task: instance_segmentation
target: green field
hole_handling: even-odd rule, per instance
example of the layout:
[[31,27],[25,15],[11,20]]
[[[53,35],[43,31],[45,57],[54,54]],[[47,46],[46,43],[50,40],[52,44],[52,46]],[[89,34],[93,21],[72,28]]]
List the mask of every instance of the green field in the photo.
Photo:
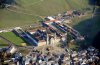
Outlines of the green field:
[[16,0],[17,4],[15,7],[9,8],[9,10],[7,9],[0,9],[0,28],[7,28],[19,26],[23,26],[32,24],[37,23],[38,23],[39,19],[38,21],[39,16],[44,16],[42,17],[52,15],[57,15],[58,13],[62,13],[68,10],[78,9],[82,10],[81,9],[89,7],[88,2],[88,0]]
[[[22,45],[20,44],[25,42],[21,39],[21,38],[17,36],[12,32],[7,32],[3,33],[0,33],[0,35],[1,35],[7,39],[12,42],[16,45]],[[7,42],[0,40],[1,46],[3,44],[7,44]]]
[[[0,9],[0,29],[14,27],[23,26],[39,23],[38,20],[39,22],[39,18],[43,16],[43,17],[53,15],[57,15],[58,13],[62,13],[67,11],[68,10],[84,10],[82,9],[91,7],[88,3],[89,0],[16,0],[17,5],[8,9]],[[90,41],[92,41],[94,37],[100,29],[99,30],[100,26],[99,28],[100,24],[99,21],[100,19],[98,15],[98,17],[94,17],[94,19],[91,19],[91,14],[93,13],[91,13],[86,16],[81,18],[75,17],[72,21],[71,26],[72,26],[77,30],[83,35],[88,35],[89,37],[89,39],[87,40],[90,44]],[[1,33],[0,35],[4,36],[6,38],[17,45],[19,45],[24,42],[24,41],[13,33],[12,32],[8,32],[6,33]],[[7,43],[1,40],[0,41],[0,46],[1,44],[5,44]],[[88,26],[87,23],[91,23],[92,25],[93,26]]]
[[8,46],[7,42],[3,41],[5,40],[0,39],[0,48],[7,46]]

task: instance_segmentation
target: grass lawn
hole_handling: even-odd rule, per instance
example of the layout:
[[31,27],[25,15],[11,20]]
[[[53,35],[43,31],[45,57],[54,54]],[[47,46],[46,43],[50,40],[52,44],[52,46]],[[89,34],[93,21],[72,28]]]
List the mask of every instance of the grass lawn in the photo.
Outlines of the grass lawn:
[[7,42],[3,41],[5,40],[0,39],[0,48],[7,46],[8,46]]
[[20,3],[18,4],[20,5],[19,8],[16,8],[20,11],[27,12],[28,13],[32,13],[34,15],[47,16],[51,15],[55,15],[59,13],[61,13],[69,9],[70,8],[66,2],[65,0],[21,0],[16,2]]
[[[20,44],[24,42],[21,38],[17,36],[12,32],[6,32],[4,33],[0,33],[0,35],[4,36],[5,38],[14,43],[16,44],[14,45],[22,45]],[[1,41],[2,45],[4,42],[2,43]]]
[[73,9],[78,10],[76,9],[80,10],[84,8],[90,7],[88,3],[89,3],[89,0],[66,0],[66,3],[69,5],[70,9],[75,10]]
[[0,10],[0,28],[7,28],[11,27],[22,26],[31,24],[35,22],[34,18],[33,17],[33,16],[26,15],[18,13],[11,12],[4,9],[5,10]]
[[[64,11],[75,9],[80,9],[85,8],[89,6],[88,4],[88,0],[83,0],[85,1],[80,2],[81,0],[16,0],[16,1],[18,5],[14,8],[10,8],[10,10],[4,9],[0,9],[0,28],[7,28],[19,26],[23,26],[32,24],[37,23],[38,23],[38,20],[39,16],[43,16],[56,15],[59,13],[66,12]],[[12,10],[14,11],[11,11]]]

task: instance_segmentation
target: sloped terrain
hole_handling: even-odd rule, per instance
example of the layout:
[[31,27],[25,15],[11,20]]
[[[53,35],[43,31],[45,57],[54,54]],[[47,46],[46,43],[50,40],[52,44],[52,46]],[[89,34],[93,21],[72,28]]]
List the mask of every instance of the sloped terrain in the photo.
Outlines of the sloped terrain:
[[64,11],[78,9],[82,10],[81,9],[89,7],[88,2],[88,0],[16,0],[16,4],[17,3],[15,6],[5,9],[0,9],[0,28],[6,28],[19,26],[23,26],[33,24],[37,22],[38,22],[38,20],[39,16],[43,16],[56,15],[59,13],[66,12]]

